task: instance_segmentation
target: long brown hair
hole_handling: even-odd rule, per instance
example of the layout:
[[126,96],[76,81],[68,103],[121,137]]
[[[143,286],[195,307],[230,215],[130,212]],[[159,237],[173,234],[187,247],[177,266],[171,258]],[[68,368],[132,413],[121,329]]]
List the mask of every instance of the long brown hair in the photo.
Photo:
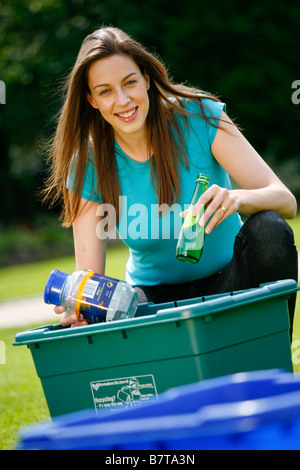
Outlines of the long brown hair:
[[[74,66],[65,85],[65,100],[59,115],[57,129],[50,143],[49,161],[51,162],[50,173],[44,192],[44,200],[51,204],[57,202],[62,196],[63,202],[63,225],[70,226],[78,215],[81,192],[83,187],[89,147],[92,146],[97,175],[97,186],[100,192],[102,202],[111,204],[115,207],[118,221],[119,209],[120,183],[118,177],[114,152],[114,135],[113,128],[102,117],[99,111],[93,108],[87,101],[88,88],[88,69],[94,61],[116,54],[126,54],[134,60],[144,75],[145,71],[150,76],[149,102],[150,106],[147,118],[148,148],[153,150],[153,157],[150,161],[152,182],[157,192],[159,204],[165,203],[170,204],[180,195],[180,185],[178,172],[179,164],[183,157],[187,169],[188,165],[181,129],[176,118],[176,113],[186,116],[187,112],[183,108],[181,98],[195,99],[199,101],[202,117],[211,124],[210,120],[205,116],[201,96],[219,101],[215,96],[187,86],[173,84],[164,65],[155,55],[148,52],[137,42],[121,30],[111,27],[102,28],[87,36],[83,42]],[[70,168],[76,176],[72,193],[67,190],[66,184]]]

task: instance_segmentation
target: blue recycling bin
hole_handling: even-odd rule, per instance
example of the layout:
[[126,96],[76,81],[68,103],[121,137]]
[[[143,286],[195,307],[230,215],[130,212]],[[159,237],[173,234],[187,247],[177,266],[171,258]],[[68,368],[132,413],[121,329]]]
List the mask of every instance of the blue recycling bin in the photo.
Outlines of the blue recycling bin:
[[300,375],[280,370],[268,370],[235,374],[175,388],[161,394],[158,402],[148,403],[133,409],[105,413],[97,415],[90,410],[57,417],[51,421],[25,428],[21,431],[18,449],[25,450],[37,449],[46,450],[135,450],[143,449],[152,450],[173,450],[224,449],[228,450],[257,449],[300,449]]

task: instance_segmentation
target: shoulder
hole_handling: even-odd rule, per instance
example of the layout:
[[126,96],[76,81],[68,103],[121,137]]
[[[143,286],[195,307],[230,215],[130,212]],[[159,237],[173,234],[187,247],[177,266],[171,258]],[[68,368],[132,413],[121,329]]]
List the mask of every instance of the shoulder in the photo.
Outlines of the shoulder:
[[226,112],[226,104],[220,101],[218,101],[212,98],[200,96],[193,99],[187,100],[183,100],[182,103],[183,108],[199,117],[204,116],[208,118],[215,118],[219,119],[223,111]]
[[220,101],[204,96],[200,96],[196,98],[188,100],[182,100],[182,107],[188,112],[186,117],[187,119],[187,128],[194,131],[201,139],[202,143],[205,142],[208,144],[208,148],[210,149],[215,137],[217,130],[219,126],[222,113],[226,111],[226,104]]

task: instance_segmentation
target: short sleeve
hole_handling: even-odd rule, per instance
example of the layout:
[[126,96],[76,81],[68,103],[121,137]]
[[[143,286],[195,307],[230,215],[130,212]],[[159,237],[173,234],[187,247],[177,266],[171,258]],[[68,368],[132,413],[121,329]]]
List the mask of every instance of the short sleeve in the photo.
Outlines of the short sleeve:
[[226,112],[226,103],[219,102],[209,99],[202,99],[203,104],[204,108],[205,115],[209,120],[211,124],[207,123],[207,132],[209,144],[210,148],[211,147],[217,132],[221,116],[223,111]]

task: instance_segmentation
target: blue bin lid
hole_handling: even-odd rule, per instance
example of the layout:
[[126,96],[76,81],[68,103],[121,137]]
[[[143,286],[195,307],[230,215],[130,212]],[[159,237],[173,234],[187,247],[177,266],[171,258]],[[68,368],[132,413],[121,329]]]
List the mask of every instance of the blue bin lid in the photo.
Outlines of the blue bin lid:
[[51,273],[46,284],[44,294],[44,299],[45,303],[56,305],[59,305],[60,299],[60,295],[64,284],[68,276],[68,274],[63,272],[56,269],[51,272]]
[[[220,380],[227,386],[229,380],[233,388],[243,383],[245,389],[252,388],[255,379],[264,381],[263,375],[268,379],[274,378],[273,386],[274,393],[248,400],[234,400],[226,402],[205,403],[193,412],[183,413],[178,413],[178,406],[170,413],[160,416],[155,413],[155,405],[151,415],[142,415],[138,417],[130,410],[125,413],[118,412],[120,419],[105,420],[89,410],[82,412],[55,418],[51,421],[28,427],[21,431],[19,449],[100,449],[139,449],[139,445],[146,449],[156,448],[163,443],[165,449],[173,448],[174,442],[181,441],[187,445],[190,439],[198,445],[192,449],[200,449],[204,439],[213,447],[223,440],[223,444],[228,446],[230,442],[227,438],[234,435],[242,440],[250,432],[252,436],[252,443],[245,440],[239,444],[256,444],[263,436],[263,430],[272,431],[269,437],[267,434],[262,446],[268,447],[275,444],[267,441],[276,439],[276,445],[280,449],[280,440],[284,437],[286,447],[293,446],[300,449],[300,382],[299,377],[289,373],[274,370],[239,374],[234,374],[225,378],[211,379],[210,384],[212,391],[215,383],[221,385]],[[282,381],[291,385],[291,390],[286,389],[281,393],[276,394],[276,388]],[[197,385],[199,394],[207,385],[203,382]],[[183,387],[178,387],[178,393],[185,392]],[[184,450],[191,447],[179,447]],[[186,394],[182,393],[183,402]],[[167,392],[161,395],[167,397]],[[230,443],[234,446],[234,441]]]

